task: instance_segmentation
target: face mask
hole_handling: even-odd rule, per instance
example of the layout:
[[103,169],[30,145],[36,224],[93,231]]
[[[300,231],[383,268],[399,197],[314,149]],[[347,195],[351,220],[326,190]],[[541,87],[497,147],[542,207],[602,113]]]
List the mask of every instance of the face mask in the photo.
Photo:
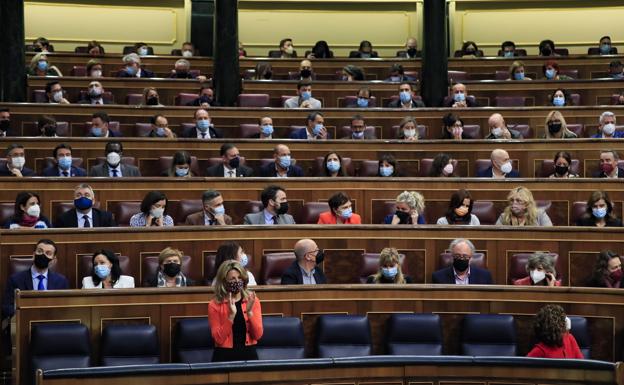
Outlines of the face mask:
[[74,206],[79,210],[86,210],[92,207],[93,202],[92,200],[88,198],[83,196],[84,197],[76,198],[74,201]]
[[501,167],[501,171],[506,174],[509,174],[512,170],[512,166],[511,162],[505,162]]
[[184,177],[188,175],[189,171],[189,169],[187,168],[176,168],[175,171],[176,176],[180,177]]
[[165,208],[155,208],[150,210],[150,214],[153,218],[158,219],[162,217],[164,213]]
[[274,131],[274,129],[272,125],[262,125],[261,128],[262,134],[265,136],[271,136]]
[[294,50],[295,49],[291,46],[284,48],[284,50],[285,52],[290,55],[293,54]]
[[37,269],[43,270],[48,268],[50,261],[50,259],[44,254],[35,254],[34,259],[34,264]]
[[445,175],[449,175],[453,174],[454,169],[453,165],[449,163],[443,169],[444,176]]
[[36,204],[28,207],[26,212],[29,216],[38,218],[40,215],[41,210],[39,205]]
[[414,129],[408,129],[403,131],[403,134],[405,138],[411,138],[416,136],[416,130]]
[[502,136],[503,132],[502,128],[498,127],[494,127],[496,128],[492,128],[491,133],[497,138]]
[[248,263],[248,256],[246,254],[242,254],[239,262],[242,267],[246,267]]
[[548,129],[551,134],[555,134],[559,132],[560,131],[562,127],[562,123],[553,122],[549,122],[548,125]]
[[391,76],[390,79],[393,82],[398,82],[403,78],[400,76]]
[[279,207],[276,211],[278,215],[282,215],[287,213],[289,208],[288,203],[287,201],[283,202],[282,202]]
[[47,61],[39,61],[37,65],[37,68],[41,71],[46,71],[48,69],[48,65]]
[[104,279],[110,275],[111,269],[106,265],[98,265],[94,266],[94,271],[97,276],[101,279],[103,280]]
[[225,287],[227,292],[234,294],[238,293],[242,290],[244,286],[244,282],[242,280],[240,281],[236,281],[226,282]]
[[139,56],[144,56],[148,55],[148,49],[144,47],[142,47],[138,49],[137,52]]
[[599,219],[600,219],[604,218],[607,214],[607,208],[605,207],[601,208],[593,208],[592,211],[593,216]]
[[300,76],[303,78],[309,78],[311,75],[311,70],[307,69],[304,69],[300,71]]
[[61,169],[66,170],[70,169],[70,168],[72,164],[72,157],[70,156],[65,156],[58,159],[58,164]]
[[469,261],[470,260],[457,258],[458,259],[454,259],[453,264],[454,269],[459,272],[464,272],[469,266]]
[[56,126],[54,125],[48,125],[44,127],[44,130],[43,135],[47,137],[55,137],[56,135]]
[[614,165],[613,167],[610,163],[604,163],[600,166],[601,172],[602,170],[604,174],[608,175],[612,173],[614,169]]
[[311,92],[312,91],[303,91],[301,94],[301,99],[305,101],[306,100],[310,99],[312,95]]
[[394,170],[392,166],[382,166],[379,168],[380,174],[381,176],[386,177],[390,176],[392,175]]
[[545,75],[547,79],[553,79],[555,76],[555,70],[551,68],[550,68],[545,71]]
[[347,219],[351,218],[353,214],[352,209],[353,208],[349,208],[342,210],[341,214],[340,214],[343,219]]
[[213,214],[216,216],[220,216],[225,214],[225,209],[223,205],[221,205],[214,208],[212,208]]
[[355,139],[363,139],[365,135],[364,131],[360,131],[358,132],[352,132],[352,138]]
[[552,51],[550,47],[546,47],[544,48],[543,48],[541,52],[542,52],[542,56],[550,56],[552,53]]
[[158,105],[159,103],[158,97],[154,96],[147,98],[146,104],[149,105]]
[[165,128],[163,127],[156,127],[155,134],[159,137],[164,137],[165,135]]
[[290,155],[287,155],[279,157],[279,165],[283,168],[288,168],[291,164],[291,159]]
[[99,137],[103,136],[103,131],[101,127],[92,127],[91,130],[91,134],[95,137]]
[[558,107],[566,105],[565,104],[565,98],[563,97],[554,97],[553,100],[553,105]]
[[611,45],[609,44],[602,44],[600,47],[600,53],[604,55],[609,54],[611,50]]
[[100,70],[93,70],[91,73],[91,77],[102,77],[102,71]]
[[119,153],[115,152],[109,152],[106,157],[107,162],[110,166],[115,167],[120,163],[121,159],[121,157]]
[[7,120],[0,120],[0,130],[6,132],[10,127],[10,120],[6,119]]
[[390,279],[394,279],[398,273],[398,267],[395,266],[390,268],[384,267],[382,269],[382,274],[384,278]]
[[463,92],[459,92],[454,94],[454,101],[457,102],[464,102],[465,100],[465,94]]
[[468,48],[465,50],[465,54],[468,55],[474,55],[475,53],[475,49],[473,48]]
[[468,215],[469,210],[467,207],[463,206],[462,206],[454,209],[454,213],[459,217],[464,217],[467,213]]
[[400,224],[405,224],[409,223],[409,220],[411,216],[409,212],[406,212],[398,210],[395,213],[395,215],[399,218],[400,222]]
[[315,259],[315,263],[318,265],[322,263],[323,263],[324,259],[324,252],[322,249],[318,249],[320,250],[318,251]]
[[503,56],[507,58],[515,57],[514,56],[514,52],[512,51],[504,51]]
[[198,120],[197,123],[197,127],[200,131],[204,133],[207,132],[210,126],[210,120]]
[[176,78],[181,79],[187,79],[189,74],[189,72],[184,70],[176,70]]
[[535,285],[545,279],[546,275],[544,271],[535,270],[531,270],[530,273],[531,280],[532,280]]
[[361,108],[367,108],[369,103],[369,100],[365,98],[357,98],[357,106]]
[[602,130],[604,134],[608,135],[610,136],[614,134],[615,130],[615,125],[611,123],[609,123],[604,125]]
[[211,105],[213,102],[213,98],[210,97],[206,95],[203,95],[199,98],[200,104],[208,103],[207,104]]
[[20,169],[25,165],[25,157],[21,157],[13,157],[11,162],[14,167]]
[[567,174],[569,169],[569,167],[567,166],[555,166],[555,171],[557,175],[561,175],[562,176]]
[[323,125],[321,124],[315,124],[315,125],[313,129],[313,135],[316,136],[320,135],[323,128]]
[[177,276],[180,272],[182,266],[178,263],[171,262],[173,263],[168,263],[164,265],[163,266],[163,272],[168,276],[172,278]]
[[233,158],[229,160],[228,164],[230,168],[235,169],[239,167],[240,163],[240,157],[236,156],[238,157]]
[[63,92],[61,91],[57,91],[52,94],[53,100],[54,102],[59,103],[60,103],[63,98]]
[[621,268],[616,270],[615,270],[609,274],[609,278],[614,282],[620,281],[622,279],[623,275]]
[[524,72],[518,72],[514,73],[514,79],[517,80],[524,80],[525,76],[524,77]]
[[136,68],[132,66],[128,66],[126,67],[126,71],[130,76],[134,76],[136,75],[138,71],[137,68]]
[[103,92],[102,88],[98,87],[95,87],[89,90],[89,95],[92,99],[96,99],[100,98]]
[[411,101],[412,97],[411,92],[407,91],[401,91],[399,95],[400,95],[400,99],[402,103],[407,103]]
[[526,209],[524,205],[516,203],[513,203],[511,207],[511,212],[512,212],[514,216],[521,216],[525,213]]
[[340,168],[340,162],[338,161],[328,161],[326,165],[328,170],[333,173],[336,172],[338,172]]

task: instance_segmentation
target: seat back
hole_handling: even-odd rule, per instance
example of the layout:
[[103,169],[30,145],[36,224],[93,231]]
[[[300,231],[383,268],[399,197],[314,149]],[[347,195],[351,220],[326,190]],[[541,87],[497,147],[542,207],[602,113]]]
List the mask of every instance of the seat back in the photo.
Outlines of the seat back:
[[585,215],[587,207],[587,202],[585,201],[577,201],[572,203],[572,206],[570,220],[570,225],[574,225],[579,219]]
[[177,216],[175,226],[184,225],[187,216],[193,213],[203,210],[203,204],[201,199],[181,199],[178,204]]
[[281,278],[284,272],[296,259],[294,252],[280,252],[276,253],[267,253],[262,256],[262,265],[259,283],[267,285],[279,285],[281,282]]
[[469,314],[464,316],[462,327],[461,347],[462,355],[471,356],[513,356],[517,355],[516,332],[514,317],[510,315],[494,314]]
[[306,202],[303,207],[302,218],[302,222],[300,223],[307,224],[317,224],[320,214],[330,210],[329,204],[326,202],[316,202],[310,201],[312,202]]
[[150,133],[152,130],[152,124],[150,123],[144,123],[139,122],[135,123],[135,136],[140,137],[147,137]]
[[214,342],[211,333],[210,325],[207,317],[198,317],[196,318],[186,318],[178,320],[175,326],[175,338],[173,342],[173,361],[192,364],[193,363],[211,362],[214,350]]
[[179,93],[175,96],[174,101],[174,105],[179,106],[185,106],[190,103],[191,103],[196,99],[198,98],[198,94],[188,93]]
[[378,176],[379,172],[379,162],[376,160],[363,160],[360,164],[358,175],[362,177],[373,177]]
[[369,320],[366,316],[356,315],[330,314],[332,315],[322,315],[318,317],[316,325],[316,341],[317,357],[322,358],[351,357],[367,356],[372,354],[372,343]]
[[[584,137],[584,125],[582,124],[567,124],[567,129],[576,134],[578,138],[580,138]],[[575,103],[575,105],[580,105],[580,103],[578,104]]]
[[83,77],[87,76],[86,70],[86,66],[79,65],[77,66],[73,66],[70,72],[70,75],[73,76],[79,77]]
[[204,273],[203,271],[204,281],[205,285],[212,285],[215,276],[219,266],[215,266],[216,262],[216,255],[211,253],[205,253],[204,256]]
[[254,107],[256,108],[269,107],[269,103],[270,99],[269,94],[239,94],[238,97],[238,103],[237,103],[239,107]]
[[287,317],[263,316],[263,334],[257,345],[256,349],[259,360],[301,359],[305,358],[305,346],[303,326],[301,320],[296,317]]
[[[539,169],[536,169],[535,176],[538,177],[547,177],[555,172],[555,165],[552,159],[543,160]],[[580,163],[578,159],[573,159],[570,165],[569,172],[575,174],[579,174]]]
[[394,355],[442,355],[443,345],[442,329],[440,316],[436,314],[410,314],[395,313],[390,316],[386,323],[386,346],[387,354]]
[[[471,266],[475,266],[481,268],[486,268],[486,262],[485,253],[473,253],[470,263]],[[453,264],[453,256],[451,252],[447,251],[440,253],[438,264],[440,268],[449,266]]]
[[101,338],[101,366],[108,366],[133,365],[150,364],[156,364],[160,363],[160,353],[157,330],[154,325],[110,325],[104,328]]
[[459,81],[463,81],[470,80],[470,76],[468,72],[464,71],[458,71],[450,70],[452,71],[447,71],[447,73],[448,79],[450,83],[454,83]]
[[568,316],[571,322],[571,328],[570,332],[575,338],[583,356],[586,360],[591,358],[591,339],[588,322],[587,318],[579,316]]
[[494,105],[497,107],[522,107],[526,105],[527,99],[526,97],[518,96],[495,96],[494,101]]
[[[0,224],[3,224],[9,221],[9,220],[14,214],[14,208],[15,204],[12,202],[1,202],[0,205]],[[4,165],[0,164],[0,168],[1,167],[3,166],[6,167],[6,163],[5,161]]]
[[38,369],[47,370],[69,368],[82,368],[90,366],[90,361],[91,349],[88,329],[85,325],[78,323],[33,323],[30,339],[30,346],[31,368],[33,372]]
[[508,128],[514,130],[518,131],[522,136],[525,139],[530,139],[534,138],[534,135],[533,130],[529,125],[525,124],[508,124]]
[[129,227],[131,217],[135,214],[140,212],[140,208],[141,202],[133,201],[119,201],[113,202],[111,204],[110,210],[116,222],[119,227]]
[[126,104],[129,105],[139,105],[142,103],[143,99],[143,95],[138,93],[128,93],[126,96]]
[[568,56],[569,54],[569,50],[566,48],[555,48],[554,51],[557,54],[561,56]]
[[242,123],[239,125],[240,133],[240,137],[243,138],[248,138],[257,134],[260,132],[260,125],[256,123]]
[[464,136],[468,139],[482,139],[483,135],[481,130],[481,126],[477,124],[468,124],[463,126],[463,132]]

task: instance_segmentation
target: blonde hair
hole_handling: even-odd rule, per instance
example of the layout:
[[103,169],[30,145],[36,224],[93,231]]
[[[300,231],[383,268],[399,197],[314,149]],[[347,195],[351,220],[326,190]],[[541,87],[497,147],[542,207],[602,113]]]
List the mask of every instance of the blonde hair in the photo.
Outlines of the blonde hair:
[[167,247],[161,251],[158,258],[159,258],[159,266],[163,266],[162,265],[165,259],[172,256],[177,256],[180,260],[180,264],[182,261],[183,252],[180,250],[169,247]]
[[517,197],[524,201],[527,207],[526,210],[525,221],[524,225],[529,226],[533,226],[538,225],[538,210],[532,194],[530,190],[522,186],[520,186],[511,190],[507,197],[507,198],[510,203],[504,210],[502,217],[502,224],[505,225],[519,226],[519,221],[513,214],[511,210],[511,200]]
[[379,283],[383,276],[382,271],[382,267],[389,265],[397,265],[397,274],[394,279],[394,283],[398,284],[402,284],[406,283],[404,276],[402,272],[400,263],[398,250],[395,248],[385,248],[380,252],[379,262],[379,266],[378,271],[373,277],[374,283]]
[[416,119],[413,117],[404,117],[401,121],[399,125],[399,130],[398,135],[399,139],[403,139],[403,129],[406,124],[410,122],[414,124],[414,127],[416,131],[415,138],[416,140],[420,139],[418,129],[418,125]]
[[560,111],[554,110],[549,112],[545,119],[545,136],[547,139],[556,138],[552,136],[548,128],[548,121],[556,119],[560,120],[562,125],[561,130],[562,138],[567,134],[577,136],[567,128],[566,122],[563,116]]
[[414,191],[404,191],[398,195],[396,199],[396,203],[406,203],[411,209],[416,211],[420,216],[424,210],[425,204],[425,200],[422,194],[418,192]]
[[510,79],[514,80],[514,74],[517,69],[521,67],[525,67],[523,62],[521,61],[514,61],[510,66],[509,71],[509,75]]
[[44,59],[48,61],[48,65],[49,65],[49,61],[47,56],[47,52],[40,52],[35,55],[32,58],[30,62],[30,69],[34,70],[37,67],[38,61]]
[[249,277],[245,268],[236,260],[226,260],[220,266],[215,276],[214,286],[215,296],[218,302],[222,302],[228,297],[228,292],[225,286],[227,274],[232,270],[236,270],[240,275],[244,283],[244,285],[241,290],[241,294],[244,299],[247,299],[249,295],[248,287]]
[[155,91],[158,95],[158,92],[156,88],[154,87],[145,87],[143,90],[143,98],[145,102],[147,99],[147,95],[148,95],[150,91]]

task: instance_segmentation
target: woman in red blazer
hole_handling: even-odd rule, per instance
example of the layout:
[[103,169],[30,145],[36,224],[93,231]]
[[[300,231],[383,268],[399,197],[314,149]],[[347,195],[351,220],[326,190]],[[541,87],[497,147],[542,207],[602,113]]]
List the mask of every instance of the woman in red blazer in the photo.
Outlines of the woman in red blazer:
[[329,198],[328,203],[331,210],[320,214],[317,224],[361,224],[361,218],[359,215],[352,212],[352,204],[350,199],[344,192],[339,192]]
[[540,253],[536,253],[528,257],[526,269],[528,276],[514,281],[514,285],[521,285],[554,286],[561,286],[561,280],[556,280],[555,263],[553,257],[547,254]]
[[527,355],[528,357],[549,358],[583,359],[584,358],[576,341],[573,335],[569,333],[570,326],[568,323],[566,315],[562,307],[558,305],[549,304],[541,308],[537,314],[534,326],[535,334],[538,341],[539,341]]
[[262,318],[260,300],[256,297],[255,293],[248,290],[248,275],[245,269],[236,260],[229,260],[221,264],[216,274],[214,288],[216,297],[210,301],[208,308],[208,315],[212,336],[215,343],[215,349],[212,362],[250,360],[258,360],[255,346],[263,333]]

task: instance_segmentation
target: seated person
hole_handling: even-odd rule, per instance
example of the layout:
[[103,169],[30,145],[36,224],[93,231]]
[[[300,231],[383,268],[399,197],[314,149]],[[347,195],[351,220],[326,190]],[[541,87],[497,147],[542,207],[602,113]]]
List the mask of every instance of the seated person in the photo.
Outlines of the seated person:
[[103,77],[103,70],[102,63],[100,60],[96,59],[91,59],[87,62],[86,69],[86,73],[88,77],[96,78],[100,78]]
[[87,93],[85,99],[81,99],[78,103],[80,104],[99,105],[107,105],[111,104],[111,101],[107,99],[105,100],[103,97],[105,91],[102,85],[99,81],[91,81],[88,86]]
[[617,48],[613,47],[611,43],[611,37],[607,35],[600,38],[598,47],[599,49],[600,55],[604,55],[617,54]]
[[6,149],[6,167],[0,167],[0,176],[10,176],[21,177],[28,176],[36,176],[33,170],[25,166],[26,161],[25,158],[25,152],[24,147],[20,144],[13,143],[8,145]]
[[505,121],[503,117],[500,113],[493,113],[488,119],[488,125],[491,132],[484,139],[523,139],[522,134],[518,131],[508,128]]
[[322,40],[316,42],[307,56],[309,58],[317,58],[317,59],[321,58],[325,59],[326,58],[334,58],[333,54],[326,41]]
[[514,42],[512,41],[506,41],[501,44],[501,53],[503,57],[508,58],[512,58],[516,56],[518,56],[516,50],[516,46]]
[[344,177],[348,176],[346,170],[343,166],[342,158],[337,152],[333,152],[333,151],[326,154],[323,161],[323,169],[320,176],[331,177]]
[[521,61],[514,61],[511,65],[509,69],[509,78],[506,80],[514,80],[516,81],[533,80],[529,77],[525,76],[525,67],[523,62]]
[[539,56],[561,56],[555,52],[555,44],[552,40],[548,39],[544,40],[542,40],[539,45]]
[[47,52],[41,52],[34,55],[31,60],[29,66],[26,71],[27,75],[32,76],[37,76],[44,77],[46,76],[59,77],[63,76],[60,70],[55,66],[49,64]]
[[91,127],[90,131],[87,136],[90,137],[99,137],[97,138],[105,137],[119,137],[121,136],[120,132],[109,129],[110,119],[109,115],[106,112],[100,111],[92,114],[91,119]]
[[374,133],[368,133],[366,130],[366,126],[364,118],[362,115],[356,114],[351,119],[350,123],[351,135],[344,137],[340,139],[364,140],[362,139],[371,140],[377,139]]
[[56,145],[52,151],[52,156],[57,165],[45,168],[41,174],[43,176],[57,176],[64,177],[87,176],[87,171],[83,168],[72,166],[72,149],[69,144],[61,143]]
[[57,132],[57,122],[53,117],[44,115],[38,119],[37,126],[39,132],[39,136],[44,137],[58,137]]
[[383,248],[380,254],[379,261],[379,269],[377,273],[368,277],[366,283],[369,284],[403,284],[414,283],[412,277],[402,274],[398,251],[394,248]]
[[508,152],[502,149],[496,149],[492,151],[490,158],[491,160],[491,166],[486,169],[478,171],[476,176],[483,178],[496,178],[500,179],[507,178],[518,178],[519,174],[517,170],[513,170],[513,166],[509,156]]
[[558,107],[566,106],[570,106],[574,105],[570,93],[566,90],[558,87],[552,95],[549,95],[549,104],[547,105]]
[[299,69],[299,76],[295,80],[303,81],[307,82],[311,82],[316,79],[316,75],[314,74],[311,61],[307,59],[305,59],[300,62]]
[[467,89],[465,85],[461,83],[457,83],[451,88],[451,93],[452,99],[449,99],[444,102],[443,107],[461,108],[472,107],[478,107],[477,101],[473,98],[469,98],[467,93]]
[[197,176],[192,172],[191,167],[192,158],[190,154],[186,151],[176,151],[173,156],[171,164],[167,170],[163,171],[162,176],[175,177],[185,178],[188,177],[193,177]]
[[189,127],[185,128],[182,134],[182,138],[192,138],[203,139],[220,138],[222,137],[221,133],[217,131],[211,121],[210,115],[206,109],[202,108],[196,110],[194,114],[194,118],[196,123],[196,127]]
[[619,156],[618,152],[614,150],[607,149],[601,151],[600,156],[600,170],[592,175],[592,177],[597,178],[605,178],[609,179],[620,178],[624,178],[624,169],[618,167],[619,160]]
[[372,96],[369,88],[365,87],[361,87],[358,91],[356,102],[347,104],[345,108],[368,108],[370,103],[371,97]]
[[213,177],[224,177],[228,178],[247,177],[253,176],[253,170],[245,165],[241,164],[241,159],[239,150],[233,143],[224,143],[220,148],[220,155],[222,159],[221,163],[206,169],[206,176]]
[[181,270],[183,253],[180,250],[167,247],[160,252],[158,259],[158,269],[156,274],[146,280],[146,286],[151,287],[181,287],[194,286],[195,282],[184,275]]
[[524,285],[547,286],[553,287],[556,286],[561,286],[561,281],[556,279],[555,261],[554,261],[553,257],[547,254],[540,253],[536,253],[529,256],[526,267],[526,270],[529,276],[515,281],[513,285]]
[[195,225],[197,226],[202,225],[206,226],[219,225],[232,225],[233,223],[231,217],[225,213],[224,201],[220,192],[215,190],[207,190],[202,195],[202,201],[203,209],[187,216],[185,221],[185,225]]
[[425,107],[424,102],[423,104],[422,100],[417,99],[412,84],[407,82],[402,82],[399,86],[399,98],[392,101],[388,104],[388,108],[396,108],[409,109]]
[[139,56],[143,57],[144,56],[148,56],[150,53],[150,48],[147,43],[142,42],[138,42],[134,44],[133,52],[136,52]]
[[263,211],[256,213],[249,213],[244,216],[244,224],[249,225],[260,225],[265,224],[269,225],[284,224],[295,224],[294,218],[289,214],[287,214],[289,208],[285,190],[281,187],[276,185],[269,185],[261,192],[261,199],[263,207]]
[[551,220],[545,211],[538,208],[536,203],[530,190],[520,186],[511,190],[507,197],[509,204],[504,210],[497,220],[495,225],[518,226],[544,226],[548,227],[553,226]]
[[206,108],[219,106],[219,104],[216,100],[214,90],[210,84],[206,83],[202,83],[200,87],[199,93],[197,98],[190,102],[185,105],[190,106],[195,106],[203,108]]
[[448,248],[453,257],[453,264],[449,266],[436,271],[432,275],[432,283],[437,284],[454,284],[459,285],[482,284],[493,284],[491,273],[486,269],[479,268],[475,266],[470,265],[471,260],[476,251],[475,247],[472,242],[467,239],[457,238],[452,241]]
[[545,137],[547,139],[573,139],[578,138],[576,134],[568,129],[566,122],[561,112],[555,110],[548,113],[545,120],[545,124],[546,128]]
[[402,175],[400,171],[398,162],[392,154],[383,154],[380,159],[378,163],[378,176],[383,177],[401,177]]
[[181,53],[183,57],[190,57],[194,56],[195,50],[194,44],[191,42],[187,42],[182,43],[181,49]]
[[431,177],[456,177],[454,171],[453,160],[449,154],[445,153],[440,153],[435,156],[433,160],[431,169],[428,176]]
[[253,80],[272,80],[273,78],[273,73],[272,66],[270,63],[266,62],[260,62],[256,64],[256,65],[253,77]]
[[420,51],[417,50],[417,46],[418,47],[416,38],[412,37],[409,37],[406,41],[405,46],[405,50],[403,51],[398,51],[397,53],[397,57],[410,58],[415,58],[420,57]]
[[164,107],[164,105],[160,103],[159,95],[157,89],[154,87],[147,87],[143,89],[143,99],[139,107]]
[[29,228],[38,229],[44,229],[52,227],[47,217],[41,214],[41,202],[38,194],[34,192],[23,191],[17,194],[14,207],[14,215],[5,223],[3,227],[9,229]]
[[130,220],[130,226],[133,227],[152,227],[151,226],[164,227],[174,226],[173,218],[165,213],[168,202],[166,195],[159,191],[151,191],[146,194],[141,203],[140,208],[141,212],[133,215]]
[[425,207],[425,200],[422,194],[415,191],[404,191],[396,197],[396,205],[395,203],[396,210],[394,214],[387,215],[384,219],[384,224],[390,224],[394,225],[405,224],[412,225],[421,224],[425,224],[425,219],[423,215]]
[[346,81],[362,81],[366,80],[365,75],[363,69],[354,65],[348,65],[343,67],[342,72],[342,76],[341,80]]
[[386,82],[415,82],[418,80],[411,76],[406,75],[403,67],[400,63],[396,63],[391,66],[389,75],[390,76],[383,80]]
[[606,111],[601,114],[599,118],[599,122],[598,133],[592,136],[591,138],[609,139],[618,138],[624,138],[624,131],[616,131],[616,115],[612,112]]
[[274,129],[272,118],[269,116],[264,116],[259,119],[259,132],[249,137],[249,138],[260,139],[266,140],[273,139]]
[[324,253],[322,249],[318,248],[317,244],[311,239],[301,239],[294,245],[294,252],[296,259],[284,272],[281,278],[281,285],[307,285],[326,284],[327,280],[322,270],[318,265],[322,264],[324,257]]
[[576,221],[576,226],[608,227],[622,227],[622,221],[615,216],[613,204],[606,191],[597,190],[597,191],[592,192],[587,202],[586,211],[583,216]]
[[101,44],[95,40],[91,40],[87,45],[87,53],[92,56],[99,56],[105,54],[105,51]]
[[95,198],[95,194],[91,186],[85,183],[81,183],[74,190],[74,208],[64,212],[55,221],[54,228],[87,228],[110,227],[117,227],[116,223],[111,213],[94,207]]
[[417,128],[417,123],[414,117],[405,117],[400,121],[397,139],[411,141],[417,141],[419,138],[419,134]]
[[268,164],[260,169],[260,177],[276,177],[280,178],[293,177],[304,177],[304,172],[300,167],[292,163],[290,148],[283,144],[279,144],[274,147],[273,156],[274,161]]
[[71,104],[64,96],[64,92],[60,82],[55,80],[47,83],[46,84],[45,88],[47,103],[54,104]]
[[324,117],[322,113],[317,111],[309,113],[306,120],[306,127],[300,129],[291,133],[290,139],[295,139],[320,140],[328,138],[328,133],[326,128],[324,125]]
[[53,46],[52,46],[47,38],[43,37],[39,37],[35,39],[34,39],[32,44],[33,52],[54,52]]
[[600,252],[592,271],[592,274],[586,286],[593,287],[621,288],[623,275],[621,258],[618,254],[610,250],[604,250]]
[[585,359],[574,336],[569,331],[571,328],[570,321],[561,305],[549,304],[541,308],[536,315],[534,326],[534,333],[538,342],[527,355],[527,357],[544,358],[569,359]]
[[576,178],[580,176],[577,174],[573,174],[570,169],[570,166],[572,162],[571,156],[568,152],[564,151],[560,151],[555,154],[554,161],[555,169],[554,173],[549,176],[549,178]]
[[442,117],[443,127],[442,139],[449,139],[458,140],[469,139],[463,130],[464,124],[463,120],[457,114],[453,113],[448,113]]
[[480,221],[478,217],[472,213],[474,201],[469,191],[468,190],[460,189],[452,194],[445,216],[438,218],[437,223],[439,225],[467,225],[476,226],[480,225]]
[[342,192],[338,192],[331,196],[328,201],[330,210],[320,214],[317,224],[361,224],[361,217],[357,214],[353,213],[352,208],[352,203],[348,195]]
[[[249,281],[247,286],[256,286],[257,283],[253,274],[247,267],[249,261],[248,257],[241,246],[237,242],[233,241],[227,241],[221,244],[217,250],[215,258],[215,270],[218,270],[222,263],[229,260],[234,260],[238,262],[247,272]],[[213,281],[213,287],[214,285],[216,281]]]
[[174,63],[174,68],[171,72],[169,78],[182,79],[197,79],[202,82],[206,81],[206,77],[201,75],[198,76],[197,74],[191,71],[191,64],[188,60],[184,59],[179,59]]
[[297,57],[296,51],[295,51],[293,46],[293,42],[291,38],[286,38],[281,40],[279,45],[280,55],[279,57],[284,58],[290,58]]
[[378,57],[378,54],[373,49],[371,42],[366,40],[362,40],[357,51],[351,51],[348,58],[361,58],[365,59]]
[[114,141],[112,142],[108,142],[105,147],[105,154],[106,158],[104,163],[92,167],[89,172],[89,176],[110,177],[139,177],[142,175],[136,166],[128,165],[121,163],[123,152],[123,146],[121,142]]
[[624,66],[620,60],[614,60],[610,62],[609,67],[609,77],[615,79],[624,79]]
[[164,115],[160,114],[156,114],[150,118],[150,123],[153,127],[147,136],[154,138],[163,138],[174,139],[178,136],[168,127],[168,120]]
[[312,97],[312,86],[311,82],[304,80],[298,82],[297,86],[298,96],[293,97],[288,99],[284,102],[284,108],[302,108],[321,109],[322,107],[320,101]]
[[483,56],[479,49],[478,48],[477,44],[473,41],[468,41],[464,42],[460,50],[460,57],[469,57],[476,58],[481,57]]
[[14,128],[11,123],[11,116],[10,109],[6,107],[0,107],[0,137],[19,136]]
[[553,60],[547,60],[542,67],[542,72],[544,79],[549,80],[572,80],[572,77],[562,74],[560,74],[560,70],[559,66],[557,62]]
[[146,69],[141,66],[141,58],[135,53],[131,53],[126,55],[121,59],[125,67],[117,73],[117,77],[128,78],[151,78],[155,77],[154,73]]
[[87,276],[82,279],[82,289],[92,289],[97,288],[101,289],[120,288],[135,288],[134,277],[122,274],[119,259],[116,254],[109,250],[103,249],[94,253],[92,257],[92,266],[91,275]]

